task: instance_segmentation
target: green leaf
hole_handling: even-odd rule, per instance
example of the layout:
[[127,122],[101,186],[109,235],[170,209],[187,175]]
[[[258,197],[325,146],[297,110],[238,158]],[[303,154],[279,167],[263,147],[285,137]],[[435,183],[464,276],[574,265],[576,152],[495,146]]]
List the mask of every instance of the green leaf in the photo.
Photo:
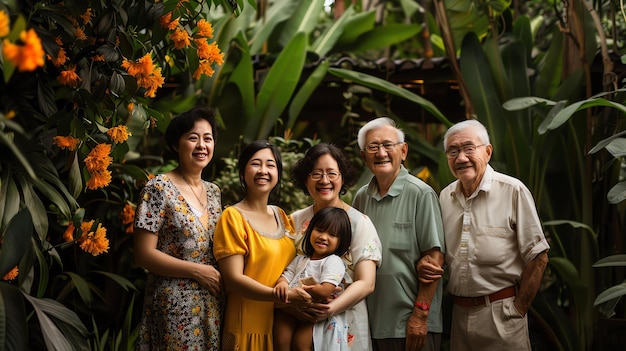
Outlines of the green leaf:
[[609,191],[607,195],[607,198],[610,204],[617,204],[625,200],[626,200],[626,181],[622,181],[613,186]]
[[137,292],[138,291],[134,284],[123,276],[104,271],[93,271],[92,273],[100,274],[114,281],[115,282],[126,291],[132,290]]
[[261,85],[257,98],[257,102],[253,120],[248,124],[245,135],[249,135],[256,130],[256,139],[265,139],[289,102],[300,78],[305,59],[307,43],[307,37],[305,33],[301,32],[294,36],[292,40],[280,54],[268,72]]
[[568,106],[559,112],[552,120],[548,121],[547,120],[542,123],[539,128],[542,135],[546,131],[556,129],[566,122],[578,111],[591,107],[610,107],[615,108],[626,114],[626,106],[618,103],[601,98],[597,98],[595,99],[589,99],[576,102]]
[[[497,146],[502,144],[505,133],[505,126],[502,117],[505,114],[502,108],[488,61],[484,52],[475,33],[469,32],[463,40],[461,48],[460,66],[462,74],[465,80],[470,97],[474,105],[477,118],[483,123],[489,132],[492,144]],[[504,156],[500,154],[503,150],[499,151],[497,147],[493,149],[497,160],[501,160]]]
[[614,157],[617,158],[621,157],[626,156],[626,138],[614,138],[606,147],[607,151]]
[[339,49],[347,45],[351,45],[353,43],[363,34],[373,29],[376,22],[376,10],[374,9],[365,12],[359,13],[349,18],[342,33],[337,42],[336,48]]
[[79,275],[75,273],[69,271],[64,273],[70,277],[72,283],[78,292],[82,300],[87,306],[91,306],[93,301],[91,291],[89,287],[89,283],[85,279]]
[[538,133],[540,134],[544,134],[547,130],[547,126],[551,124],[554,120],[557,115],[564,109],[566,105],[566,101],[562,100],[558,101],[556,105],[552,107],[538,128]]
[[337,68],[329,68],[329,73],[330,73],[340,78],[345,79],[364,86],[375,89],[395,95],[416,103],[432,114],[437,119],[448,127],[452,125],[452,124],[437,108],[434,104],[418,95],[382,79],[356,71]]
[[[87,335],[89,334],[77,314],[55,300],[45,298],[43,299],[36,298],[22,292],[23,296],[30,302],[37,316],[41,329],[44,341],[48,350],[57,350],[61,351],[68,350],[88,350]],[[64,333],[59,329],[62,324]]]
[[312,46],[311,50],[316,53],[321,57],[325,57],[333,48],[339,39],[343,32],[350,18],[355,12],[354,8],[351,4],[346,10],[341,17],[337,20],[333,22],[331,26],[327,27],[325,31],[316,39]]
[[320,63],[299,90],[293,99],[288,110],[289,118],[285,126],[285,129],[292,129],[301,111],[313,93],[327,74],[330,63],[325,60]]
[[613,255],[605,257],[599,260],[593,264],[593,267],[597,268],[598,267],[611,267],[626,266],[626,254],[620,254],[618,255]]
[[284,22],[292,16],[297,6],[298,2],[294,1],[281,1],[268,8],[267,14],[264,18],[264,22],[260,24],[260,29],[257,29],[249,42],[249,51],[251,55],[258,54],[262,49],[264,45],[272,33],[279,24]]
[[40,198],[32,189],[32,185],[22,178],[18,178],[21,187],[24,204],[31,214],[31,217],[34,228],[40,240],[44,240],[48,234],[48,226],[49,226],[46,208]]
[[24,154],[20,151],[19,147],[14,143],[14,139],[10,138],[6,133],[0,131],[0,144],[3,144],[8,147],[15,157],[20,163],[29,176],[34,179],[37,177],[29,162],[26,158]]
[[318,23],[319,18],[324,9],[324,4],[325,0],[310,0],[308,1],[295,1],[299,5],[294,12],[289,18],[281,31],[278,41],[281,46],[287,46],[290,41],[299,33],[303,33],[308,36],[315,28]]
[[0,349],[13,350],[27,350],[29,337],[28,333],[27,316],[25,310],[25,305],[18,288],[4,282],[0,282]]
[[543,222],[544,227],[545,226],[554,226],[566,224],[569,225],[574,228],[579,229],[584,229],[586,230],[594,236],[595,236],[595,234],[592,228],[585,224],[580,222],[567,220],[553,220],[551,221],[547,221]]
[[33,226],[31,216],[28,209],[22,209],[12,217],[4,233],[2,233],[2,245],[0,248],[0,276],[4,276],[6,274],[18,264],[21,258],[30,247],[31,239],[33,232]]
[[621,298],[622,296],[626,295],[626,282],[613,286],[605,290],[597,296],[594,302],[594,306],[597,306],[601,304],[609,301],[613,299]]
[[503,108],[509,111],[512,111],[524,109],[534,106],[538,104],[552,105],[556,105],[557,102],[539,97],[531,96],[526,97],[519,97],[513,98],[507,101],[503,104]]
[[384,49],[392,45],[411,38],[419,34],[422,29],[422,25],[418,24],[388,24],[388,25],[376,27],[373,29],[362,35],[354,42],[342,48],[345,51],[353,51],[360,52],[375,49]]

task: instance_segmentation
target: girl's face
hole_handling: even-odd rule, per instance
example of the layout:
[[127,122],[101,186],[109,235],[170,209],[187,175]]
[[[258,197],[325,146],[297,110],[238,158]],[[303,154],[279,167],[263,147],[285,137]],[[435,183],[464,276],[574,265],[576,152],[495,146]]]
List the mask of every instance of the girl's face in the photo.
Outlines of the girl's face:
[[314,250],[314,253],[311,258],[314,259],[320,259],[332,254],[336,251],[339,245],[339,238],[336,234],[325,231],[321,231],[316,228],[314,228],[311,233],[310,238],[310,242]]
[[278,170],[275,158],[270,148],[266,148],[258,151],[254,154],[246,164],[245,168],[244,179],[248,193],[252,192],[259,193],[265,193],[269,194],[277,184],[278,180]]
[[215,147],[212,128],[209,122],[203,119],[199,119],[194,124],[193,128],[181,136],[179,140],[177,149],[179,161],[182,164],[186,167],[204,169],[209,163],[213,156]]

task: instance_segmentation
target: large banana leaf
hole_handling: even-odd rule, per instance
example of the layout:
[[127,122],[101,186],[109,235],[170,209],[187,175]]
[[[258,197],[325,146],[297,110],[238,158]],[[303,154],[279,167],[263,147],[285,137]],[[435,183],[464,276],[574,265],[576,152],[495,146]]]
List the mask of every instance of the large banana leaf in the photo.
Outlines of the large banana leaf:
[[311,50],[316,53],[321,57],[325,57],[328,52],[332,50],[332,49],[338,41],[347,25],[351,16],[355,13],[354,6],[349,6],[344,13],[338,20],[334,21],[331,26],[327,27],[325,31],[316,39],[312,46]]
[[298,91],[291,103],[288,111],[289,117],[285,127],[287,129],[292,129],[297,119],[297,118],[305,104],[327,74],[330,63],[326,59],[320,63]]
[[452,124],[437,108],[434,104],[418,95],[382,79],[359,72],[337,68],[330,68],[328,72],[340,78],[374,89],[378,90],[401,97],[416,103],[429,112],[442,123],[447,126],[451,126]]
[[491,159],[497,162],[503,162],[504,158],[504,150],[499,149],[499,145],[503,145],[505,134],[505,125],[506,121],[502,117],[504,114],[501,103],[498,97],[497,91],[489,64],[485,54],[475,33],[469,32],[463,40],[461,48],[460,67],[467,86],[470,97],[474,105],[477,119],[481,121],[486,127],[490,134],[491,143],[494,145],[494,157]]
[[306,1],[287,1],[299,4],[294,13],[290,16],[285,25],[281,30],[281,32],[278,41],[280,45],[285,46],[291,41],[296,34],[301,32],[308,34],[312,33],[318,23],[320,15],[324,10],[324,6],[325,0],[310,0]]
[[288,104],[299,81],[304,64],[307,46],[307,37],[305,32],[300,32],[295,35],[291,41],[280,54],[268,72],[262,83],[261,87],[257,96],[256,106],[254,117],[246,127],[244,135],[255,135],[257,139],[262,139],[267,137],[280,116]]

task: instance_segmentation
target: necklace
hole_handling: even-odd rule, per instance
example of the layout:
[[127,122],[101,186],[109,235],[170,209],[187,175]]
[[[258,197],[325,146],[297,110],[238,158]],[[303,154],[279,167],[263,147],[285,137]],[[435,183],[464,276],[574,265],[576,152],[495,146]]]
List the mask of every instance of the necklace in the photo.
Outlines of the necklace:
[[179,169],[179,173],[184,182],[185,182],[192,192],[199,203],[202,207],[202,208],[206,208],[207,204],[205,204],[201,201],[199,196],[198,196],[193,188],[190,184],[186,179],[182,172]]

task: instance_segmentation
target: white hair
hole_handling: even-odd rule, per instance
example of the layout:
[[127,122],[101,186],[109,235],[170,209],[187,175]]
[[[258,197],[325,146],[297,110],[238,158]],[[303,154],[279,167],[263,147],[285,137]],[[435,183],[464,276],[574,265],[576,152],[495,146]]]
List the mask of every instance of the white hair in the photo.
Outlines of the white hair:
[[469,119],[455,124],[449,128],[446,132],[444,136],[443,145],[445,151],[446,149],[449,136],[454,134],[465,130],[472,127],[475,131],[478,137],[484,145],[490,144],[489,134],[487,130],[483,124],[477,120],[473,119]]
[[392,127],[397,130],[398,142],[404,142],[405,137],[405,133],[400,129],[396,125],[395,121],[390,118],[386,117],[380,117],[366,123],[363,127],[359,130],[357,139],[360,150],[364,150],[365,148],[366,136],[369,131],[383,127]]

